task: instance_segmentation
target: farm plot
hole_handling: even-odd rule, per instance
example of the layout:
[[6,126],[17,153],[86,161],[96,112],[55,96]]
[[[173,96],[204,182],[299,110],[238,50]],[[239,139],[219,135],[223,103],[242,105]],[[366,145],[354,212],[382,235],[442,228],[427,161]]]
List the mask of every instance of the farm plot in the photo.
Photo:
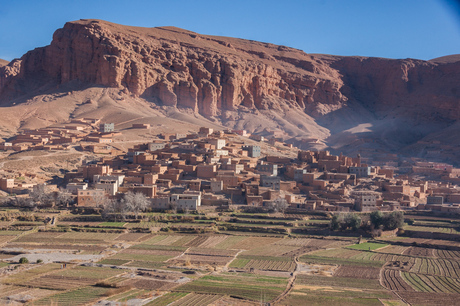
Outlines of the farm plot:
[[453,278],[460,278],[460,262],[452,260],[444,259],[415,258],[415,263],[410,272],[426,274],[445,276]]
[[408,247],[396,245],[388,245],[388,246],[375,250],[375,252],[391,254],[403,254],[404,251],[408,249]]
[[61,268],[61,264],[53,263],[48,263],[50,264],[45,264],[22,271],[18,273],[2,279],[2,283],[14,285],[14,284],[21,285],[25,282],[29,281],[43,274],[44,274],[57,270]]
[[76,267],[59,270],[22,283],[23,285],[33,287],[47,289],[65,290],[94,284],[101,280],[123,273],[125,272],[108,268],[78,266]]
[[227,239],[227,236],[223,235],[214,235],[212,236],[208,236],[206,240],[202,243],[199,246],[199,247],[204,248],[213,248],[217,245],[221,243]]
[[186,243],[185,242],[185,246],[190,247],[198,247],[203,243],[207,241],[208,237],[203,235],[201,236],[190,236],[194,238],[192,239]]
[[161,281],[152,279],[144,278],[135,278],[133,279],[126,284],[128,284],[137,289],[152,290],[160,290],[164,291],[166,290],[170,290],[178,285],[177,283],[165,281]]
[[454,306],[458,305],[459,299],[458,294],[448,294],[436,293],[416,292],[414,291],[410,292],[408,291],[398,292],[398,293],[403,299],[412,305],[437,305],[450,306]]
[[305,275],[301,274],[296,277],[293,289],[287,297],[280,302],[280,305],[328,305],[383,305],[378,299],[396,299],[395,295],[382,287],[377,279],[362,279],[351,277],[333,277],[317,275]]
[[216,244],[214,248],[219,249],[232,249],[232,246],[236,244],[242,240],[246,239],[248,237],[240,236],[231,236],[225,235],[226,239],[221,242],[217,244]]
[[347,248],[356,250],[360,250],[371,251],[379,249],[387,246],[387,244],[370,242],[364,242],[366,243],[357,244],[349,246]]
[[316,253],[304,255],[300,257],[300,261],[307,263],[314,264],[339,265],[356,266],[371,267],[375,267],[379,268],[383,266],[384,262],[380,261],[373,261],[368,259],[358,258],[359,259],[352,258],[330,257],[322,256],[318,256]]
[[34,301],[33,305],[85,305],[95,301],[102,297],[110,289],[97,287],[86,287],[77,289],[56,294],[45,298]]
[[404,272],[403,276],[406,280],[416,291],[425,292],[449,293],[453,293],[460,294],[460,280],[447,277],[429,275],[412,273],[408,272]]
[[287,239],[283,239],[275,243],[275,245],[294,246],[298,246],[303,247],[308,246],[312,239],[300,238],[285,238]]
[[186,255],[195,255],[214,256],[231,257],[235,256],[238,252],[237,250],[226,250],[218,249],[198,248],[189,248],[185,254]]
[[379,278],[380,270],[379,268],[370,267],[352,266],[340,266],[339,268],[335,270],[334,276],[337,277],[353,278],[368,279],[377,279]]
[[147,306],[165,306],[169,305],[173,302],[178,300],[187,295],[192,293],[180,292],[170,292],[165,294],[146,304],[144,305]]
[[12,248],[35,249],[40,249],[63,250],[76,250],[92,252],[100,252],[106,249],[108,247],[93,245],[83,245],[77,244],[79,245],[67,244],[37,244],[29,243],[31,244],[22,243],[18,243],[12,242],[7,244],[6,248]]
[[191,236],[171,235],[158,235],[144,242],[143,243],[143,244],[164,245],[168,245],[181,246],[184,244],[181,242],[185,239],[190,239]]
[[149,235],[150,234],[140,233],[124,233],[126,234],[122,234],[115,239],[115,241],[121,241],[132,242],[136,242],[140,240],[140,239]]
[[190,248],[184,255],[176,258],[172,261],[168,261],[171,263],[190,263],[196,265],[208,264],[211,265],[225,265],[233,259],[237,252],[236,250],[230,250],[208,249],[194,248]]
[[76,244],[100,244],[106,242],[111,242],[115,239],[121,234],[117,233],[106,233],[84,232],[67,232],[60,236],[53,239],[53,243]]
[[294,288],[300,289],[304,286],[330,287],[353,288],[357,288],[371,290],[384,290],[380,284],[378,279],[365,279],[350,277],[340,277],[332,276],[334,277],[315,275],[308,275],[298,274],[296,280]]
[[23,236],[22,236],[15,240],[15,242],[22,242],[45,243],[49,243],[51,239],[54,239],[65,234],[62,232],[36,232],[34,233],[27,234]]
[[252,255],[271,256],[281,256],[282,254],[297,250],[299,249],[299,246],[298,246],[274,245],[270,244],[271,245],[267,245],[247,251],[244,252],[243,255]]
[[389,290],[398,291],[413,291],[413,289],[403,278],[400,271],[392,269],[383,269],[382,274],[382,285]]
[[434,249],[434,253],[433,251],[435,257],[447,259],[460,259],[460,251],[445,250],[439,249]]
[[405,255],[407,255],[419,257],[434,257],[433,251],[435,250],[430,248],[416,247],[409,247],[402,253]]
[[205,306],[215,302],[221,298],[222,297],[221,295],[205,294],[198,294],[192,293],[171,304],[171,306],[182,306],[197,305],[201,306],[201,305]]
[[[22,286],[8,285],[0,284],[0,299],[8,296],[22,293],[29,289]],[[1,303],[1,299],[0,301]]]
[[274,271],[286,271],[291,272],[295,270],[296,265],[290,258],[286,257],[260,256],[241,255],[228,266],[234,268],[252,269]]
[[16,238],[16,236],[4,235],[0,235],[0,245],[1,245],[10,241],[11,241]]
[[282,293],[286,287],[288,278],[280,277],[271,277],[248,274],[223,273],[217,276],[209,275],[188,283],[177,288],[173,291],[201,293],[202,294],[213,294],[226,295],[256,301],[260,301],[261,296],[261,292],[263,292],[265,297],[265,301],[271,301]]
[[246,237],[246,239],[244,239],[235,243],[235,244],[231,246],[232,249],[249,250],[255,249],[260,247],[278,242],[282,238],[264,237]]
[[312,255],[324,257],[341,258],[351,258],[362,253],[361,251],[348,249],[342,248],[335,248],[333,249],[315,251],[310,254]]

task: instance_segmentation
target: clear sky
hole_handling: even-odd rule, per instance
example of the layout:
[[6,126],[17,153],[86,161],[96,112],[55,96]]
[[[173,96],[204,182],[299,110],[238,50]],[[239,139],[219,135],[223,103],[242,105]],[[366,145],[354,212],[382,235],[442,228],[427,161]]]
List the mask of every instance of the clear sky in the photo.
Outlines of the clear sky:
[[92,0],[67,1],[63,0],[3,0],[0,4],[0,58],[8,60],[20,57],[27,51],[50,43],[54,31],[64,25],[66,21],[81,19],[101,19],[121,24],[146,27],[167,26],[175,26],[204,34],[235,37],[273,43],[297,48],[309,53],[321,53],[339,55],[354,55],[396,58],[415,58],[427,60],[441,56],[460,53],[460,8],[459,1],[449,0],[257,0],[162,0],[114,0],[108,1]]

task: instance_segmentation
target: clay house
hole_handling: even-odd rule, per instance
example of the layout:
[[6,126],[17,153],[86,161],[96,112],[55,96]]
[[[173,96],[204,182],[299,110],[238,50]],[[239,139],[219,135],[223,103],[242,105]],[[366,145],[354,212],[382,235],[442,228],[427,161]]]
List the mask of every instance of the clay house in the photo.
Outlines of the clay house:
[[204,179],[208,178],[212,178],[216,177],[217,173],[217,165],[215,164],[208,165],[202,164],[201,165],[197,165],[196,169],[198,178],[204,178]]
[[225,139],[221,139],[211,138],[212,139],[208,139],[208,143],[214,146],[215,149],[218,150],[223,149],[221,148],[225,147],[226,141]]
[[114,123],[101,123],[99,126],[99,132],[102,133],[110,133],[115,131],[115,127]]
[[91,164],[83,166],[78,170],[83,174],[83,178],[88,180],[89,182],[93,182],[93,179],[95,175],[101,175],[101,176],[105,175],[109,175],[112,171],[111,167],[110,166],[94,164]]
[[244,146],[241,148],[245,151],[248,151],[248,156],[251,157],[256,158],[254,157],[259,157],[261,153],[261,148],[260,146],[250,145],[246,145],[248,146]]
[[90,190],[78,190],[77,202],[77,206],[84,207],[92,207],[99,208],[103,205],[106,194],[104,190],[100,189],[92,189]]
[[95,184],[95,188],[104,190],[107,195],[114,196],[118,191],[118,181],[116,180],[99,179]]
[[66,190],[71,193],[75,195],[77,195],[79,190],[83,190],[81,191],[87,190],[88,186],[88,184],[83,182],[75,182],[71,183],[68,183],[66,186]]
[[377,210],[377,200],[379,196],[378,193],[370,191],[356,191],[352,194],[355,199],[355,210],[364,212],[368,212]]
[[134,129],[148,129],[150,128],[150,124],[145,124],[146,123],[142,124],[133,124],[132,127]]
[[177,209],[184,210],[197,210],[201,205],[201,194],[202,193],[198,192],[196,193],[172,194],[170,197],[170,204],[173,206],[177,207]]
[[260,178],[260,186],[265,187],[267,187],[274,190],[280,190],[280,183],[281,181],[279,177],[275,176],[270,176],[262,175]]
[[0,181],[0,190],[2,190],[6,192],[10,192],[14,187],[15,186],[15,182],[14,179],[8,178],[1,178]]

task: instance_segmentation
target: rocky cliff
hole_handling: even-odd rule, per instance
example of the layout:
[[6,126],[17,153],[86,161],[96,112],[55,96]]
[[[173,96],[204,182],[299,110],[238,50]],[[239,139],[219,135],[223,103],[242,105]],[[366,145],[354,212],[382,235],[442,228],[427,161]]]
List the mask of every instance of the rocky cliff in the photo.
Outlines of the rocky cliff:
[[408,59],[398,60],[374,58],[309,55],[299,50],[270,44],[231,38],[207,36],[172,27],[154,28],[141,28],[118,25],[103,21],[91,20],[81,20],[67,23],[63,28],[56,31],[50,45],[30,51],[21,58],[1,68],[0,91],[18,93],[22,90],[18,83],[36,83],[38,77],[43,83],[52,81],[62,84],[74,80],[103,86],[124,88],[131,93],[161,104],[189,108],[208,116],[219,115],[222,110],[232,110],[241,106],[260,109],[276,109],[282,104],[297,107],[316,117],[342,107],[349,100],[357,101],[372,110],[384,113],[395,106],[412,109],[415,105],[424,112],[434,106],[441,117],[458,119],[460,90],[460,61],[444,63]]

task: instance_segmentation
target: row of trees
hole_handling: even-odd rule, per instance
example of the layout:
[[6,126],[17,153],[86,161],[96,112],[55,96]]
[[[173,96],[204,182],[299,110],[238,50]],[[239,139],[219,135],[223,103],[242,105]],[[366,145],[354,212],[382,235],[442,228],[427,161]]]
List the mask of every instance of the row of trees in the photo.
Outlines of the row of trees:
[[150,206],[151,202],[144,194],[139,192],[135,193],[130,191],[125,193],[122,199],[110,199],[104,196],[102,200],[101,206],[103,207],[102,216],[107,219],[114,218],[116,222],[117,220],[121,220],[126,216],[124,215],[130,213],[134,214],[136,219],[138,219],[139,213],[147,210]]
[[380,211],[373,211],[369,216],[369,222],[363,222],[362,218],[358,214],[352,213],[345,213],[337,214],[333,215],[330,224],[330,228],[333,230],[350,230],[355,231],[361,228],[372,231],[379,230],[392,230],[404,227],[404,216],[403,212],[399,211],[395,211],[390,213],[384,213]]
[[7,205],[19,207],[37,208],[58,206],[67,207],[68,205],[73,203],[73,199],[72,194],[65,189],[61,189],[56,192],[47,192],[46,187],[42,185],[38,185],[34,190],[29,193],[29,197],[7,197],[2,200],[2,205]]

